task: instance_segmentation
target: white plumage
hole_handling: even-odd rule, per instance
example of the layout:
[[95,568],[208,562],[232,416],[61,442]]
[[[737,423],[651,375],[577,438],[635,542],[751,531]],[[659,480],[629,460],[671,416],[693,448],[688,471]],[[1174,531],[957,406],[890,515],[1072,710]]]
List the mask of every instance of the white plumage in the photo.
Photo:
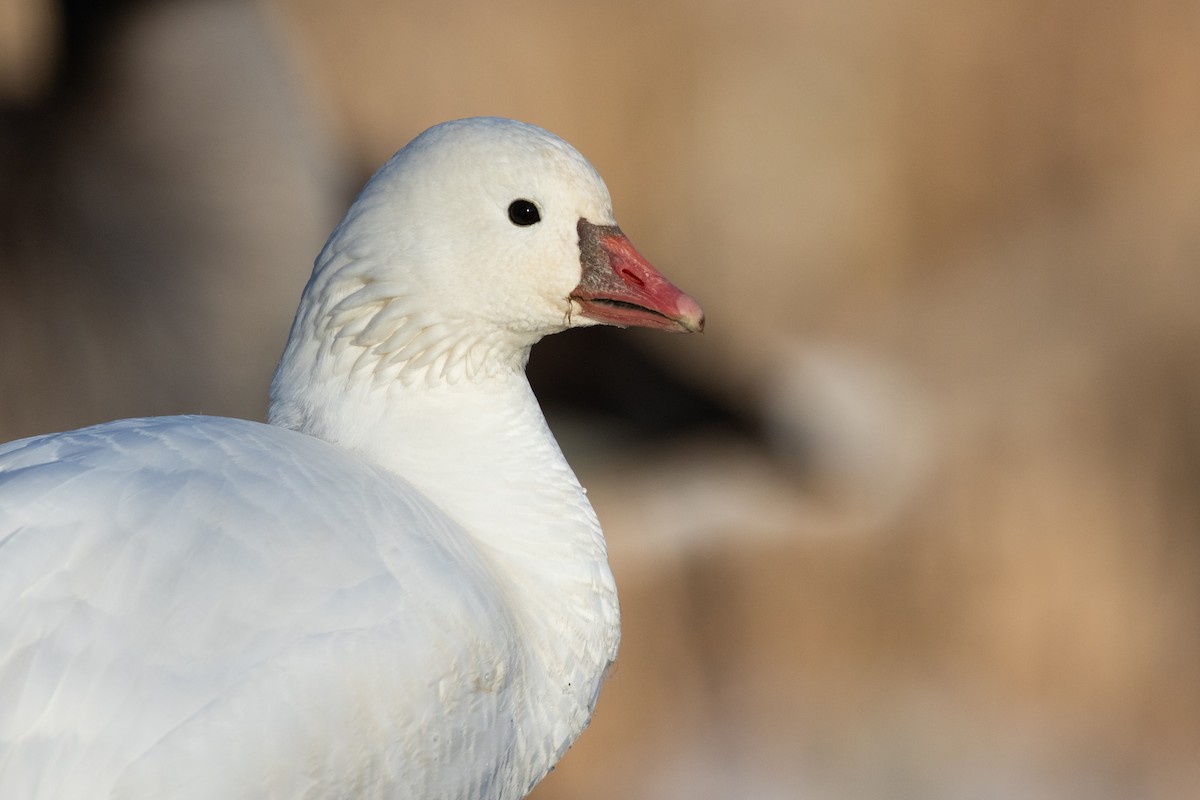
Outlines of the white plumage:
[[[518,798],[544,776],[587,723],[619,637],[617,599],[597,519],[548,430],[522,371],[530,348],[543,334],[595,322],[697,331],[703,324],[700,308],[646,264],[614,225],[607,191],[588,163],[564,142],[537,128],[506,120],[476,119],[438,125],[401,150],[370,182],[318,257],[272,387],[270,425],[204,416],[127,420],[0,446],[0,798]],[[538,219],[509,211],[517,200],[532,202]]]

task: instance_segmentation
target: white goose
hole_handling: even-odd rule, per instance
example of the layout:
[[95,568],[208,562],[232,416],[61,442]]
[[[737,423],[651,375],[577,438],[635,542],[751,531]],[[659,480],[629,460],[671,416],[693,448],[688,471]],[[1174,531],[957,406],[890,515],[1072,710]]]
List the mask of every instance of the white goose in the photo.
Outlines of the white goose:
[[0,799],[150,798],[520,798],[544,776],[586,725],[619,640],[618,604],[600,527],[581,488],[548,430],[523,372],[530,348],[542,335],[598,322],[695,332],[704,325],[700,307],[647,264],[615,225],[606,188],[591,166],[570,146],[538,127],[485,117],[435,126],[404,148],[370,180],[316,261],[271,388],[270,425],[224,418],[180,417],[127,420],[0,446]]

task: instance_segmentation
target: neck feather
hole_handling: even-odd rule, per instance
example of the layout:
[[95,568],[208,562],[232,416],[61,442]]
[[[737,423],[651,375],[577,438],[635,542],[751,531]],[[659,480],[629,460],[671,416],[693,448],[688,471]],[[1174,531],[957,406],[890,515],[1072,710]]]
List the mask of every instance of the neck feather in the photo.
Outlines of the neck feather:
[[615,657],[619,633],[619,611],[603,538],[591,506],[546,425],[523,371],[530,344],[497,332],[431,318],[393,288],[356,276],[351,263],[338,272],[337,286],[311,281],[273,385],[270,421],[333,442],[405,478],[466,530],[502,585],[528,644],[528,684],[523,702],[530,719],[525,731],[545,731],[550,738],[523,746],[556,758],[588,721],[606,667]]
[[315,384],[362,383],[364,378],[376,387],[453,384],[480,381],[498,374],[522,372],[534,339],[475,320],[454,318],[412,288],[398,281],[377,279],[378,265],[373,257],[334,252],[326,258],[305,289],[289,340],[272,385],[272,415],[291,422],[304,412],[291,406]]

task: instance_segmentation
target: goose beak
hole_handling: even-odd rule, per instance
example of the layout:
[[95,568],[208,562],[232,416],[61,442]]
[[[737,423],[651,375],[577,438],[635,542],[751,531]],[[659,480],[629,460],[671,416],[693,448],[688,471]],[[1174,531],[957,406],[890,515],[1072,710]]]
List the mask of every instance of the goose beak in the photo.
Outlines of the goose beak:
[[597,226],[581,218],[578,227],[582,272],[581,281],[569,297],[578,305],[581,315],[593,321],[622,327],[635,326],[652,328],[675,332],[701,332],[704,326],[704,314],[697,301],[673,285],[640,255],[629,240],[617,226]]

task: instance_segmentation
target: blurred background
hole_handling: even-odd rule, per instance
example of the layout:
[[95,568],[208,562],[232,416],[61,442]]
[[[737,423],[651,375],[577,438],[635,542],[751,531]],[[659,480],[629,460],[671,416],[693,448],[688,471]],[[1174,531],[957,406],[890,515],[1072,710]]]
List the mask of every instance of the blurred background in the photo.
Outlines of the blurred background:
[[587,733],[534,795],[537,799],[1195,798],[1200,790],[1200,313],[1200,6],[1192,0],[786,0],[582,4],[283,0],[0,0],[0,440],[135,415],[191,412],[264,418],[266,386],[317,249],[367,175],[416,133],[443,119],[491,113],[538,123],[574,143],[607,179],[621,224],[645,256],[706,306],[708,331],[692,338],[593,330],[557,335],[535,348],[530,370],[555,430],[604,522],[625,616],[622,654]]

